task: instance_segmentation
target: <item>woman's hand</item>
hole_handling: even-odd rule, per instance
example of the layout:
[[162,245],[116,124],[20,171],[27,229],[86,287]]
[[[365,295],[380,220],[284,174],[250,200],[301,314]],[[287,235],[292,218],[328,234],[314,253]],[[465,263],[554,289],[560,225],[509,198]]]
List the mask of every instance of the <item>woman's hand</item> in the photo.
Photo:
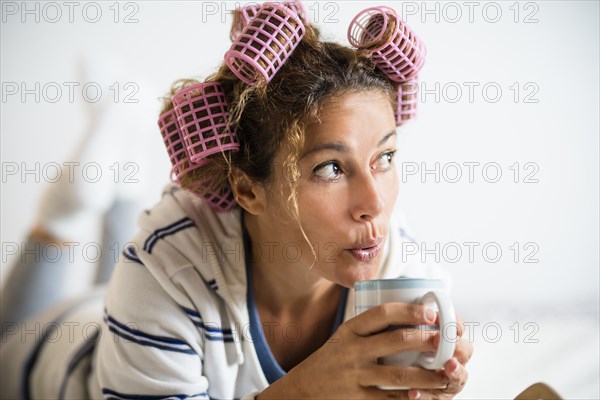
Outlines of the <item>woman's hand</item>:
[[[425,400],[432,399],[451,399],[463,389],[468,379],[468,374],[465,368],[466,363],[470,360],[473,350],[472,344],[462,337],[464,332],[464,322],[457,314],[457,335],[458,341],[455,348],[454,357],[447,362],[444,367],[444,373],[448,380],[448,385],[445,389],[428,391],[429,390],[413,390],[409,391],[409,399],[415,399]],[[439,332],[434,340],[436,347],[439,340]]]
[[[406,329],[386,330],[390,325],[433,325],[436,321],[436,314],[430,309],[426,316],[426,308],[422,305],[395,303],[387,303],[368,310],[342,324],[331,339],[314,353],[261,393],[257,399],[284,398],[332,398],[346,399],[409,398],[409,390],[381,390],[375,386],[390,386],[418,388],[421,398],[440,396],[452,396],[461,390],[466,380],[466,372],[460,364],[456,373],[450,373],[450,368],[454,367],[454,358],[447,363],[445,370],[431,371],[416,367],[409,367],[382,365],[377,363],[377,358],[408,350],[413,350],[422,352],[435,351],[437,331]],[[461,343],[457,347],[455,357],[465,363],[472,351]],[[416,395],[415,391],[411,389],[410,394]]]

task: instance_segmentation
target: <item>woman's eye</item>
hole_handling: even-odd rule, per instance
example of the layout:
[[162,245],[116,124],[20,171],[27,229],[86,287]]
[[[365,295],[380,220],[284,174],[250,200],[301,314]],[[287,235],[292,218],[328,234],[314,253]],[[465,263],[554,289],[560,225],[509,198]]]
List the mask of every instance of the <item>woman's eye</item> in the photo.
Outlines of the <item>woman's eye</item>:
[[317,178],[328,181],[335,180],[341,172],[341,168],[337,162],[329,162],[319,166],[315,168],[313,173]]
[[387,152],[382,155],[376,162],[375,170],[376,169],[385,171],[390,169],[392,166],[393,161],[396,151],[396,150],[388,152]]

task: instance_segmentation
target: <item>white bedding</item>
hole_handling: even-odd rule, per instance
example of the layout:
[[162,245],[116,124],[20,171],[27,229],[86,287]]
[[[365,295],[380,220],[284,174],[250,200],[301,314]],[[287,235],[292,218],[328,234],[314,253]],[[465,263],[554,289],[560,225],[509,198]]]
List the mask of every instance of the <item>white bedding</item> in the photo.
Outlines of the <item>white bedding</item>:
[[[465,399],[512,399],[529,385],[539,381],[547,383],[566,399],[600,399],[600,374],[599,357],[600,329],[597,315],[574,312],[553,313],[552,309],[538,311],[539,317],[523,317],[511,318],[505,315],[495,318],[467,318],[471,321],[479,321],[480,325],[471,330],[474,349],[473,357],[468,365],[469,381],[467,386],[458,398]],[[501,336],[496,340],[496,333],[501,330]],[[487,334],[482,333],[487,323]]]

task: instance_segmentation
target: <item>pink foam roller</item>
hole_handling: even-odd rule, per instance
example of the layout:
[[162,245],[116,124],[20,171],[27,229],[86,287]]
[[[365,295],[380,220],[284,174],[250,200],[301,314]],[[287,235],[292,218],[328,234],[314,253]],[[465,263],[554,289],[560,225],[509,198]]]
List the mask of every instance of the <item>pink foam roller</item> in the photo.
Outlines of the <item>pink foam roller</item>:
[[[207,201],[211,207],[219,212],[225,212],[230,210],[236,203],[230,186],[226,186],[222,191],[213,191],[207,189],[208,185],[204,181],[199,181],[195,188],[190,189],[186,188],[186,190],[194,195]],[[171,181],[175,183],[180,183],[180,181],[172,169],[171,177]],[[202,164],[196,166],[201,166]]]
[[[232,42],[236,40],[243,30],[243,29],[260,10],[260,5],[251,4],[245,6],[239,7],[234,11],[232,27],[230,33],[230,38]],[[294,1],[288,1],[281,3],[293,11],[304,21],[308,21],[308,15],[304,6],[300,0],[296,0]]]
[[209,189],[211,186],[210,181],[206,180],[198,180],[195,187],[187,190],[197,197],[206,200],[211,207],[219,212],[225,212],[231,209],[236,203],[230,186],[228,185],[218,190]]
[[[233,193],[229,185],[227,185],[223,190],[219,191],[211,191],[200,196],[207,201],[211,207],[219,212],[225,212],[230,210],[236,203],[234,198]],[[203,185],[202,181],[199,185]]]
[[296,13],[304,22],[308,21],[308,15],[304,6],[300,0],[297,0],[293,1],[287,1],[283,3],[286,6]]
[[405,82],[415,77],[425,63],[426,49],[423,43],[400,17],[394,9],[383,6],[365,9],[352,20],[348,30],[348,39],[353,46],[363,49],[369,48],[377,44],[385,37],[390,37],[385,43],[373,49],[372,58],[380,70],[386,74],[388,78],[396,82]]
[[199,165],[192,163],[188,154],[187,149],[184,143],[183,136],[177,121],[175,110],[173,109],[161,114],[158,121],[158,125],[172,165],[172,172],[171,176],[175,175],[175,180],[179,180],[183,175],[199,167]]
[[177,118],[190,159],[194,163],[199,163],[210,155],[223,151],[240,149],[237,138],[228,125],[229,116],[224,93],[221,86],[218,82],[208,82],[206,83],[199,83],[188,87],[178,92],[173,96],[172,100]]
[[245,27],[250,21],[258,12],[261,6],[258,5],[248,5],[239,7],[234,11],[232,27],[230,34],[230,38],[232,42],[236,40],[239,36]]
[[251,19],[225,55],[226,64],[239,79],[250,85],[255,85],[261,75],[269,82],[285,62],[300,42],[305,33],[305,28],[298,14],[286,5],[278,3],[264,3],[255,17]]
[[[206,164],[206,160],[200,160],[197,164],[191,161],[183,139],[174,108],[162,114],[159,118],[158,123],[172,166],[170,177],[172,182],[179,183],[184,175]],[[222,192],[206,191],[205,182],[199,182],[197,186],[194,190],[190,190],[191,193],[206,200],[212,208],[220,212],[224,212],[229,210],[235,205],[235,201],[229,185]]]
[[351,21],[348,32],[348,39],[351,45],[357,48],[366,48],[371,46],[382,40],[386,29],[388,26],[388,13],[382,11],[382,7],[376,7],[364,10],[360,13]]
[[418,79],[416,76],[414,79],[400,84],[398,85],[397,94],[396,126],[400,126],[416,116],[416,112],[418,101]]

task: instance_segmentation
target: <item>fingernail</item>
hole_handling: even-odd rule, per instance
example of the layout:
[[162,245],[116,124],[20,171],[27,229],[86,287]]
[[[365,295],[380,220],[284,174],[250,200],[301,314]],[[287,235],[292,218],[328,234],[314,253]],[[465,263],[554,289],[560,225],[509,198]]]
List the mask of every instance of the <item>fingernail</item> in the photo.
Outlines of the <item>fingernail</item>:
[[454,358],[453,358],[447,362],[447,371],[449,375],[450,375],[454,373],[458,370],[459,366],[458,361]]
[[426,321],[431,322],[435,322],[436,317],[436,313],[433,309],[429,308],[426,308],[425,311],[425,317]]
[[416,400],[421,398],[421,394],[420,391],[414,391],[412,394],[411,398]]

